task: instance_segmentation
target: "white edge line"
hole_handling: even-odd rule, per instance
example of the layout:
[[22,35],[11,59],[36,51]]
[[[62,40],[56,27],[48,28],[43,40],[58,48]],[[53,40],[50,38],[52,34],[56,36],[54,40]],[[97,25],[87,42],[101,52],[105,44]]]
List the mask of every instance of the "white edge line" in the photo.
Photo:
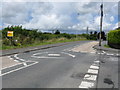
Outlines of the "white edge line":
[[35,63],[22,67],[8,72],[0,75],[1,76],[14,72],[28,67],[38,63],[39,62],[35,62]]

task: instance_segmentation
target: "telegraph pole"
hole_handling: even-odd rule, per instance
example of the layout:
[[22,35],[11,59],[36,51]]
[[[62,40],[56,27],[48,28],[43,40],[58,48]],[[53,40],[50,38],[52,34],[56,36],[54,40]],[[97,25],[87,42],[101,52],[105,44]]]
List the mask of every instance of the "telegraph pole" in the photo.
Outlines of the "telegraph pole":
[[88,34],[88,28],[87,26],[86,34]]
[[103,4],[100,5],[101,11],[101,15],[100,24],[100,28],[99,41],[99,46],[101,46],[101,36],[102,28],[103,16]]

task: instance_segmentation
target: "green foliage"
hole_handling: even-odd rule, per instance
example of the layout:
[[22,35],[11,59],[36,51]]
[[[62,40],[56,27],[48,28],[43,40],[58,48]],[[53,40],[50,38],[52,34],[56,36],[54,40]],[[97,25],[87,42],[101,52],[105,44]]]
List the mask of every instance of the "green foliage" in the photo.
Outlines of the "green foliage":
[[[2,49],[6,49],[17,48],[29,46],[39,45],[48,44],[63,42],[73,41],[86,40],[86,39],[85,35],[77,35],[64,33],[60,33],[60,31],[58,30],[56,30],[55,34],[50,33],[46,33],[38,32],[38,30],[36,29],[29,30],[24,28],[21,27],[23,26],[9,26],[5,28],[1,31],[2,35],[1,34],[2,42],[2,47],[3,45]],[[7,37],[7,31],[13,31],[13,35],[14,35],[11,39]]]
[[60,32],[61,31],[57,30],[56,29],[55,34],[60,34]]
[[113,30],[108,33],[108,41],[109,43],[120,44],[120,29],[116,30]]

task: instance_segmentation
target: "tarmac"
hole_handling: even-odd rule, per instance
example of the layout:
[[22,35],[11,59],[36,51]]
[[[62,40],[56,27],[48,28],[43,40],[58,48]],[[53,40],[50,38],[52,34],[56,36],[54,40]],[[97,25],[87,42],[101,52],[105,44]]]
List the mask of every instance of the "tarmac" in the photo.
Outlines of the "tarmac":
[[[21,62],[16,62],[16,60],[12,60],[10,57],[10,55],[16,54],[19,53],[28,52],[37,50],[49,48],[56,47],[68,44],[72,43],[74,42],[68,42],[66,43],[62,43],[54,44],[39,46],[33,47],[23,48],[8,50],[1,50],[2,54],[0,56],[0,63],[1,61],[0,69],[4,69],[3,68],[12,66],[16,64],[19,64]],[[107,51],[110,52],[114,52],[119,54],[120,56],[119,52],[120,54],[120,50],[111,48],[106,48],[104,47],[105,41],[104,43],[103,41],[102,46],[99,46],[98,44],[92,47],[94,48],[94,49]]]

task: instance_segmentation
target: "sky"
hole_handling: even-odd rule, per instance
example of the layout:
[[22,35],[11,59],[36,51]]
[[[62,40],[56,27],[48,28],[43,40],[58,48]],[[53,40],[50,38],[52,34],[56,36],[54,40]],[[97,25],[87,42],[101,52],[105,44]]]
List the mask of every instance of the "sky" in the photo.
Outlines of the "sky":
[[[84,1],[69,1],[67,0],[65,3],[65,0],[57,2],[53,1],[49,1],[51,0],[45,2],[40,0],[30,0],[32,1],[24,0],[3,0],[1,4],[0,5],[0,9],[2,13],[0,15],[0,29],[7,27],[9,24],[9,26],[13,25],[21,25],[24,27],[22,28],[33,29],[38,29],[43,32],[57,29],[62,31],[63,32],[72,33],[76,33],[85,32],[87,27],[89,27],[89,31],[99,31],[100,25],[100,7],[101,1],[95,1],[89,0],[82,2]],[[117,1],[115,2],[109,2],[111,1],[105,2],[103,0],[104,10],[103,8],[104,13],[103,22],[103,30],[107,32],[110,30],[112,30],[118,27],[118,24],[120,24],[120,22],[118,19],[118,6],[119,6]]]

